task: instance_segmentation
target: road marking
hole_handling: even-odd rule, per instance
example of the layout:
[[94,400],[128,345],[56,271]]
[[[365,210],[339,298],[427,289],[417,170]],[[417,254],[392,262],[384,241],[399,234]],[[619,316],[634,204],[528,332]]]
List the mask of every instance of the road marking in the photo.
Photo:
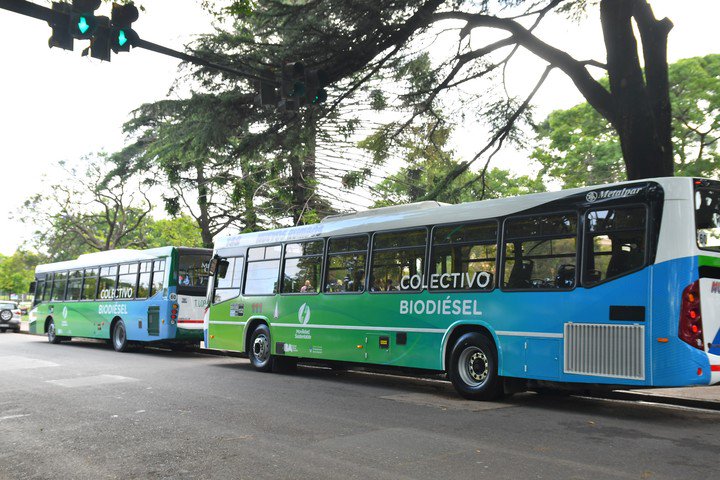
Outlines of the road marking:
[[4,416],[0,417],[0,421],[2,421],[10,419],[25,417],[30,416],[30,414],[20,414],[16,415],[12,415]]
[[94,376],[73,378],[53,380],[45,381],[48,383],[68,388],[72,388],[102,385],[138,381],[138,379],[116,375],[98,375]]
[[30,369],[52,367],[56,367],[60,365],[53,362],[28,357],[18,356],[11,355],[13,356],[0,356],[0,372],[24,369]]

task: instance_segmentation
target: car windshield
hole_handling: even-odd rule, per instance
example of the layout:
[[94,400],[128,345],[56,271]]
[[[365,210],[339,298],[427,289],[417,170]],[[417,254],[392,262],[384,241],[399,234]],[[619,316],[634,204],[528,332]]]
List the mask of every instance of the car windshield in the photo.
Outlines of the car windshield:
[[720,251],[720,190],[716,190],[701,188],[696,191],[695,196],[696,239],[699,248],[709,250]]
[[18,308],[16,304],[13,303],[3,302],[1,303],[0,304],[0,310],[9,309],[13,310]]

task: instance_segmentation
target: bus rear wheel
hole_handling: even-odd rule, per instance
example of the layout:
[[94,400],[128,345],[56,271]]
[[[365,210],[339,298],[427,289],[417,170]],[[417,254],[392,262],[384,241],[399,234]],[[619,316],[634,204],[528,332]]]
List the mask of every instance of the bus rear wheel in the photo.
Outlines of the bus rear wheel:
[[118,320],[118,321],[113,328],[111,336],[112,344],[115,351],[120,352],[126,352],[129,348],[129,343],[127,339],[127,334],[125,325],[123,320]]
[[271,337],[269,329],[267,325],[261,324],[256,327],[251,336],[250,343],[250,350],[248,353],[251,364],[257,371],[266,372],[272,371],[274,358],[271,354]]
[[56,328],[53,320],[50,320],[47,330],[47,336],[49,343],[54,344],[59,344],[61,341],[61,337],[58,336],[56,332]]
[[460,395],[467,399],[487,401],[499,399],[503,394],[503,383],[498,374],[498,366],[496,350],[492,340],[480,332],[470,332],[460,337],[455,344],[451,353],[448,371],[449,378]]

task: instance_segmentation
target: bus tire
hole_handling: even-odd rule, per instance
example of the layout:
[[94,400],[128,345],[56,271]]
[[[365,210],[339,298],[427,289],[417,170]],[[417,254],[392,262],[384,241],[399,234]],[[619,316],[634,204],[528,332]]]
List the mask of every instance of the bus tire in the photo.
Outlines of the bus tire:
[[49,343],[54,344],[59,344],[61,341],[61,337],[59,337],[56,333],[56,328],[54,322],[54,320],[50,320],[50,321],[47,328],[47,336]]
[[451,354],[448,375],[456,390],[462,397],[472,400],[490,401],[501,398],[503,394],[503,383],[498,374],[498,366],[497,355],[494,343],[485,334],[478,332],[471,332],[465,334],[458,339],[454,346]]
[[263,372],[270,372],[273,368],[274,358],[271,354],[271,336],[268,326],[264,324],[259,324],[253,331],[250,342],[250,350],[248,354],[252,366],[257,370]]
[[112,330],[111,337],[112,345],[115,351],[120,352],[125,352],[129,350],[129,343],[127,339],[127,331],[124,322],[121,318],[114,326]]

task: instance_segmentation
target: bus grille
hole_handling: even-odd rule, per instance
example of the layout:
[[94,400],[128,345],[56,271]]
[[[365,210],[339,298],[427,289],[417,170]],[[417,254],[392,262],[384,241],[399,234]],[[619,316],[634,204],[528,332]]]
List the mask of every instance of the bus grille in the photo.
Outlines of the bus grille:
[[645,354],[644,325],[636,325],[575,324],[567,322],[564,326],[564,372],[568,373],[630,379],[645,380]]

